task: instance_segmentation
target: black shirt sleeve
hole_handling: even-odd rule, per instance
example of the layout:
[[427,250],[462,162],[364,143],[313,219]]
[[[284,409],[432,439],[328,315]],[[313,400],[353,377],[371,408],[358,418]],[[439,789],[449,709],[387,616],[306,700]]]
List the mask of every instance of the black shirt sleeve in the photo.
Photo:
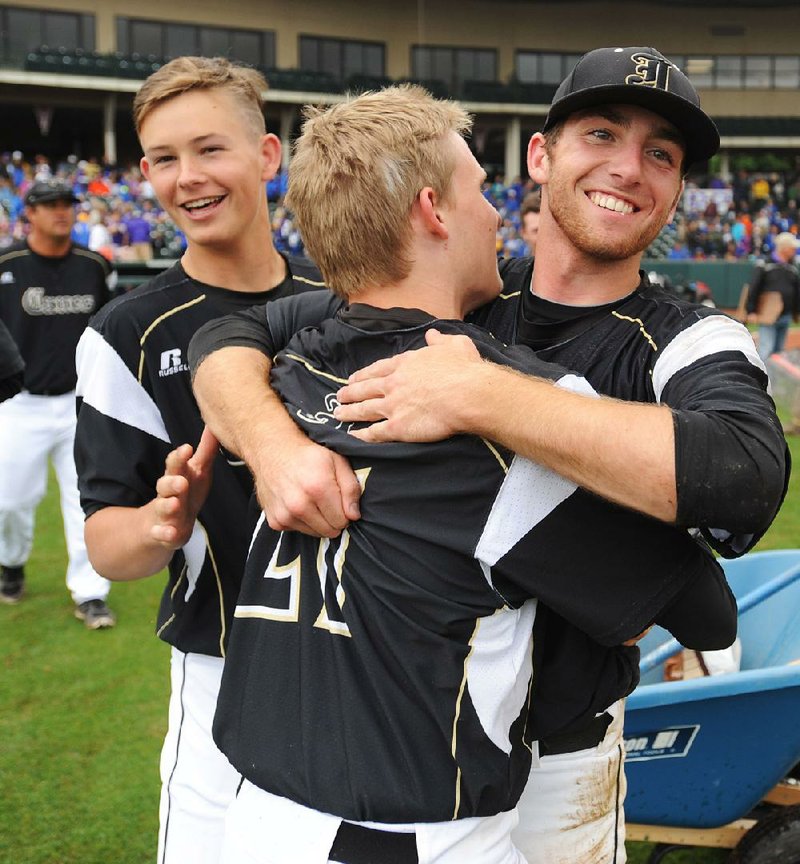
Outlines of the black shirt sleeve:
[[16,345],[4,323],[0,319],[0,402],[15,395],[22,389],[23,382],[24,362]]
[[319,324],[333,315],[344,303],[328,291],[312,291],[305,293],[283,298],[211,321],[199,329],[191,341],[188,354],[192,377],[205,357],[222,348],[234,346],[252,348],[271,358],[286,346],[293,335],[301,329]]
[[672,602],[658,614],[655,622],[667,630],[684,646],[698,650],[716,650],[729,647],[736,637],[738,616],[736,600],[720,567],[713,568],[709,567],[703,571],[702,575],[684,588]]

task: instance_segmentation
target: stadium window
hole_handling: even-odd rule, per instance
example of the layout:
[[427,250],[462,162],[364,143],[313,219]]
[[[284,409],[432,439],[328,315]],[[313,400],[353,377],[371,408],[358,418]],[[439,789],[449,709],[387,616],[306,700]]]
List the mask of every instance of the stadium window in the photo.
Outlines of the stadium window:
[[771,87],[773,82],[772,67],[772,58],[768,56],[748,56],[744,58],[745,66],[744,85],[746,89],[767,89]]
[[519,81],[527,83],[559,84],[574,66],[580,58],[580,54],[546,52],[518,51],[516,55],[516,76]]
[[197,28],[188,25],[168,24],[164,26],[165,46],[164,55],[172,57],[196,55],[199,50]]
[[414,45],[411,49],[411,76],[420,79],[433,79],[442,81],[453,95],[458,95],[463,82],[468,80],[492,82],[497,81],[497,53],[494,49],[460,48],[445,46],[426,46]]
[[788,88],[793,89],[800,87],[800,57],[796,56],[775,56],[774,87],[778,89]]
[[370,42],[304,35],[300,35],[299,40],[300,69],[312,72],[325,72],[343,83],[351,76],[383,77],[385,73],[385,43]]
[[695,87],[702,88],[710,88],[714,85],[713,75],[715,62],[713,57],[687,57],[685,72]]
[[73,50],[80,48],[91,50],[95,47],[95,24],[93,15],[44,10],[35,10],[4,5],[0,10],[0,54],[3,60],[16,63],[24,60],[27,53],[44,45],[54,48],[62,48]]
[[714,82],[717,89],[740,89],[743,85],[743,57],[736,55],[717,55],[714,72]]
[[248,30],[207,26],[188,25],[181,23],[117,17],[117,49],[124,54],[136,53],[164,57],[174,57],[183,55],[222,56],[245,63],[267,67],[274,66],[275,54],[275,35],[273,31]]

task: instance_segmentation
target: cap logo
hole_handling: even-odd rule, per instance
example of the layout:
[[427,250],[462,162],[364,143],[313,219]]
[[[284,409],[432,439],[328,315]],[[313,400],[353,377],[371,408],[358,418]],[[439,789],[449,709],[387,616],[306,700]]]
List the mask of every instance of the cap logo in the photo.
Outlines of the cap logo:
[[635,66],[635,72],[625,77],[625,84],[644,86],[669,92],[669,80],[670,70],[675,67],[664,58],[642,53],[632,55],[631,59]]

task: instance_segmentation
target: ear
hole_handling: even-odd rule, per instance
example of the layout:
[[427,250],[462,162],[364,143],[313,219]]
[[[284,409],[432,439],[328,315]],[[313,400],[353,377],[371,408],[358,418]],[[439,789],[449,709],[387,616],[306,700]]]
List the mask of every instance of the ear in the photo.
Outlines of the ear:
[[266,181],[270,180],[281,170],[281,142],[275,134],[269,133],[261,136],[259,148],[262,162],[262,169],[261,180]]
[[541,185],[546,184],[549,170],[549,157],[546,150],[545,139],[541,133],[537,132],[531,138],[528,145],[527,158],[527,166],[530,177],[537,183]]
[[142,173],[146,179],[150,180],[150,166],[148,160],[143,156],[140,160],[139,166]]
[[678,205],[685,188],[685,181],[682,179],[675,199],[672,205],[668,218],[667,222],[672,222],[675,216]]
[[412,208],[412,219],[417,216],[424,231],[444,240],[449,239],[449,232],[444,220],[441,206],[436,192],[430,187],[424,187],[418,195]]

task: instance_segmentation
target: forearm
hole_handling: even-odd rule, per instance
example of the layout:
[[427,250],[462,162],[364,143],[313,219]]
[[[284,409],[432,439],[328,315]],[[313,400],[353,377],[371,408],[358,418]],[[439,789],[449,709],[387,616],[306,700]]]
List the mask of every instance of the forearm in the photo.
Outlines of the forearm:
[[150,532],[155,520],[155,500],[141,507],[107,507],[93,513],[85,522],[85,537],[87,550],[92,567],[101,575],[113,581],[129,581],[147,577],[159,572],[166,567],[175,551],[153,539]]
[[473,367],[460,388],[452,392],[451,419],[461,432],[476,434],[504,445],[515,452],[545,466],[602,497],[664,521],[674,522],[677,512],[674,435],[672,411],[663,406],[626,403],[606,398],[589,398],[491,363],[483,363],[477,368]]
[[193,382],[194,392],[205,422],[224,446],[244,459],[253,471],[264,445],[284,439],[276,436],[293,436],[300,433],[269,385],[270,359],[257,350],[238,346],[222,348],[207,356],[197,368]]

